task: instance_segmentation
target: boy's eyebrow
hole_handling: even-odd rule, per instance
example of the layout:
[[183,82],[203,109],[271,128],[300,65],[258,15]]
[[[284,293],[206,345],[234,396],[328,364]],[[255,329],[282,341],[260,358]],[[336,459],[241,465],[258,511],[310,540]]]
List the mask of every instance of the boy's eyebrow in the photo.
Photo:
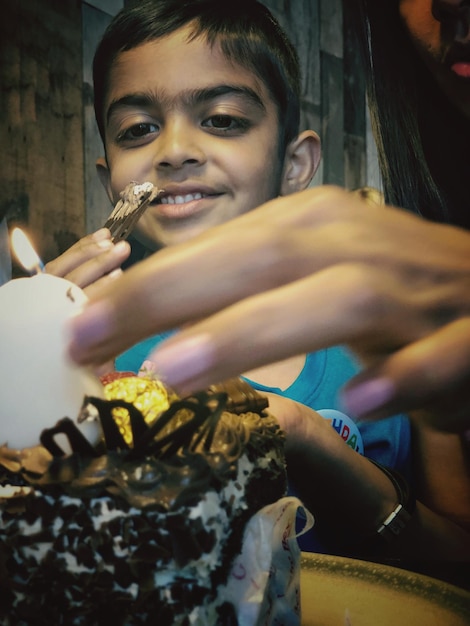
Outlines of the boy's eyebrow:
[[115,111],[122,107],[135,107],[144,108],[153,106],[157,102],[166,106],[170,107],[175,105],[177,101],[187,106],[192,106],[213,100],[225,95],[230,95],[239,96],[247,100],[253,105],[262,110],[266,110],[265,104],[259,95],[254,90],[247,86],[241,85],[224,85],[184,91],[175,98],[166,95],[162,93],[156,96],[154,93],[134,93],[126,95],[112,101],[109,105],[106,115],[107,123]]
[[216,99],[219,97],[226,95],[232,95],[239,96],[246,99],[252,104],[263,110],[266,108],[261,98],[257,92],[248,86],[242,85],[234,85],[225,84],[204,88],[188,92],[187,104],[197,104]]

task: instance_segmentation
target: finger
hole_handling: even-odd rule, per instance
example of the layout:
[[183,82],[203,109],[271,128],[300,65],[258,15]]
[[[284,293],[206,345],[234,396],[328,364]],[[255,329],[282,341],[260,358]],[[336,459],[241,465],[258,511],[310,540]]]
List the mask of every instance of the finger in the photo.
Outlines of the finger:
[[436,427],[445,430],[460,432],[470,427],[470,317],[456,320],[422,339],[411,344],[387,358],[378,366],[365,371],[348,384],[343,394],[343,401],[345,408],[350,414],[371,419],[379,419],[403,411],[411,411],[415,409],[424,409],[428,420]]
[[[304,192],[295,196],[278,199],[225,225],[213,229],[189,243],[159,252],[125,273],[112,290],[107,290],[73,322],[71,356],[79,362],[86,362],[102,356],[108,358],[147,336],[209,315],[249,296],[287,284],[311,273],[336,264],[360,262],[373,268],[381,267],[391,274],[383,276],[383,286],[393,281],[395,292],[374,301],[369,297],[372,316],[387,314],[388,331],[393,325],[397,305],[387,310],[385,303],[394,299],[401,300],[403,310],[409,309],[410,302],[400,290],[413,289],[411,278],[415,277],[417,284],[433,284],[434,274],[427,278],[429,255],[420,254],[423,237],[415,237],[417,225],[423,230],[431,228],[417,218],[397,210],[362,209],[362,204],[356,199],[352,213],[340,205],[352,196],[332,189],[322,189],[319,193]],[[403,334],[404,342],[416,338],[416,333],[428,330],[425,324],[420,331],[421,317],[398,324],[395,332]],[[441,267],[443,257],[448,264],[453,250],[465,247],[467,240],[457,247],[455,238],[449,232],[446,241],[452,239],[452,246],[444,245],[434,264]],[[339,290],[338,286],[332,282],[328,289],[319,290],[311,301],[311,307],[324,307],[332,289]],[[346,290],[343,295],[333,296],[342,303],[351,298],[354,306],[361,308],[361,303],[354,302],[354,294]],[[396,241],[402,242],[406,257],[397,262]],[[439,249],[425,238],[426,250]],[[384,235],[391,232],[396,235],[391,244]],[[282,310],[290,304],[286,302],[277,302]],[[454,262],[448,273],[456,275]],[[445,280],[440,269],[440,283]],[[421,298],[421,307],[425,306],[426,300]],[[317,230],[308,230],[312,224]],[[361,300],[363,290],[357,294]],[[339,286],[345,282],[339,278]],[[336,334],[341,335],[341,327]]]
[[122,269],[118,267],[109,273],[93,282],[88,286],[84,290],[88,298],[93,298],[100,294],[104,289],[111,284],[116,280],[121,277],[123,273]]
[[[336,266],[285,286],[245,300],[179,333],[164,343],[150,357],[158,373],[173,387],[182,393],[188,393],[248,370],[298,354],[314,351],[333,345],[347,344],[353,339],[370,345],[379,334],[383,345],[390,346],[410,340],[409,327],[399,318],[392,301],[385,307],[377,306],[377,302],[383,304],[385,295],[378,290],[387,282],[379,272],[371,282],[372,270],[359,266]],[[384,316],[383,308],[389,312]]]
[[[162,251],[127,271],[112,290],[104,291],[98,301],[87,308],[81,316],[75,319],[72,329],[72,357],[81,362],[101,357],[109,358],[147,336],[209,315],[251,295],[275,288],[339,262],[346,256],[344,246],[334,245],[330,238],[341,229],[327,227],[329,236],[325,235],[322,228],[315,234],[307,230],[303,222],[309,220],[308,212],[301,202],[295,213],[300,224],[289,225],[282,217],[289,208],[284,197],[232,222],[228,230],[227,225],[214,228],[191,242]],[[260,216],[272,219],[264,219],[261,228],[258,223]],[[357,246],[354,246],[353,258],[358,255]],[[373,253],[375,259],[377,244],[373,243]],[[329,289],[321,295],[323,299],[328,297]],[[278,302],[283,310],[286,303]]]
[[78,266],[97,255],[101,254],[104,250],[108,250],[112,248],[111,236],[109,230],[103,228],[81,239],[55,259],[47,263],[45,267],[46,272],[57,276],[64,277]]
[[[136,342],[154,333],[178,327],[186,323],[205,316],[251,294],[280,284],[286,276],[273,279],[276,273],[270,271],[279,253],[274,251],[276,245],[269,241],[267,255],[269,260],[259,261],[263,254],[263,236],[255,239],[239,237],[237,232],[231,229],[229,237],[223,240],[209,233],[183,246],[174,246],[159,252],[128,270],[111,288],[104,289],[97,300],[90,302],[81,315],[74,318],[70,327],[71,339],[70,356],[79,363],[96,363],[111,358]],[[219,258],[224,261],[215,265],[214,259]],[[240,251],[240,240],[245,248]],[[250,281],[245,279],[250,271]]]
[[[124,261],[128,258],[131,249],[128,241],[121,241],[116,244],[96,255],[81,264],[65,275],[65,278],[76,284],[82,288],[88,287],[107,274],[120,267]],[[90,291],[90,293],[99,293],[100,289]]]

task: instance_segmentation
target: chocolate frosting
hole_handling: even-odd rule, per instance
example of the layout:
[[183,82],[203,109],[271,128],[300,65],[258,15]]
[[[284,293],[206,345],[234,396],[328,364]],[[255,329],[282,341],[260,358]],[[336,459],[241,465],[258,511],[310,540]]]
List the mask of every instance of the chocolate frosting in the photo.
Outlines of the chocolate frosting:
[[[276,420],[264,410],[268,402],[247,384],[238,379],[228,386],[236,398],[234,402],[220,386],[173,403],[150,426],[134,406],[122,400],[106,400],[88,397],[86,403],[96,406],[103,429],[103,441],[96,449],[86,441],[72,421],[67,418],[59,421],[54,428],[45,430],[41,436],[42,445],[24,450],[11,450],[5,446],[0,447],[0,464],[5,470],[0,482],[4,484],[29,484],[48,491],[53,487],[71,496],[92,497],[109,494],[124,499],[132,506],[166,511],[190,503],[195,503],[211,488],[218,490],[237,476],[237,461],[244,453],[250,461],[274,453],[283,458],[284,436]],[[117,427],[111,411],[118,406],[129,411],[133,440],[132,447],[127,443]],[[66,456],[54,440],[58,432],[66,435],[74,452]],[[238,407],[249,411],[237,414],[227,410]]]

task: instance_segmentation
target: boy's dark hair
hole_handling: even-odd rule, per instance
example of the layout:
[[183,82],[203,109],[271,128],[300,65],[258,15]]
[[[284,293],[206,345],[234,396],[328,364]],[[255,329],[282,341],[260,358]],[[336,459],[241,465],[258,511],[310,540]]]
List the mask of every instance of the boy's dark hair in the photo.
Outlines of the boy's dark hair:
[[93,70],[95,114],[101,136],[104,140],[104,106],[111,66],[119,53],[169,34],[193,21],[194,27],[192,38],[204,36],[210,45],[219,44],[224,55],[230,60],[253,72],[267,88],[278,109],[280,151],[284,151],[289,142],[297,136],[300,119],[300,71],[297,53],[280,26],[268,9],[256,0],[138,0],[134,4],[123,9],[110,23],[95,53]]

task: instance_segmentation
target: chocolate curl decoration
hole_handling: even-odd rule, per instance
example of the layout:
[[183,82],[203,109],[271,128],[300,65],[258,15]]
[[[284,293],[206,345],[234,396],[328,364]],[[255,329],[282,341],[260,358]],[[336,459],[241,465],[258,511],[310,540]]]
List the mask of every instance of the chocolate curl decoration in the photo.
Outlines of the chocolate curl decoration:
[[[91,404],[98,410],[100,418],[106,449],[110,451],[126,451],[126,459],[131,460],[148,455],[161,459],[169,458],[184,449],[194,451],[202,444],[203,450],[209,453],[219,420],[224,410],[240,412],[255,411],[261,414],[268,404],[267,399],[260,395],[241,379],[236,379],[219,386],[215,385],[207,391],[203,391],[174,402],[151,425],[147,424],[141,412],[132,404],[122,399],[108,400],[89,396],[85,398],[84,406]],[[68,439],[72,451],[84,457],[98,457],[104,453],[103,446],[93,447],[69,418],[64,418],[53,428],[44,430],[41,435],[41,444],[55,457],[65,456],[64,452],[54,439],[57,434],[64,434]],[[133,443],[132,449],[127,443],[113,416],[114,408],[122,408],[128,411]],[[181,410],[185,412],[185,419],[183,423],[164,436],[158,437]]]
[[112,241],[116,242],[127,238],[148,206],[151,201],[157,197],[160,192],[152,183],[148,182],[140,184],[136,182],[130,182],[120,194],[120,198],[104,225],[105,228],[109,228],[111,235]]
[[65,435],[68,440],[72,450],[84,457],[96,457],[100,456],[100,452],[92,446],[70,418],[66,417],[58,421],[55,427],[42,430],[40,437],[40,444],[49,451],[52,456],[57,457],[62,457],[66,455],[63,449],[59,446],[55,440],[55,436],[59,434]]
[[98,410],[107,449],[113,451],[130,449],[113,417],[112,412],[114,408],[123,408],[128,411],[133,441],[135,442],[146,435],[148,427],[142,414],[133,404],[121,399],[109,400],[105,400],[95,397],[86,397],[86,403],[90,403]]
[[227,411],[239,414],[249,412],[255,412],[261,415],[263,410],[267,408],[269,404],[267,398],[263,396],[244,380],[240,378],[232,378],[222,383],[216,384],[209,387],[209,391],[213,393],[224,392],[228,394]]
[[[163,459],[173,456],[180,450],[186,449],[193,451],[203,440],[203,448],[206,453],[210,450],[218,422],[227,404],[228,397],[226,393],[214,393],[200,392],[182,400],[173,403],[148,429],[144,437],[140,440],[134,439],[134,449],[128,454],[129,459],[141,456],[147,452],[158,458]],[[157,439],[158,433],[162,431],[180,410],[189,411],[193,416],[167,435]]]
[[[99,412],[106,448],[113,451],[120,450],[127,450],[126,459],[131,460],[147,455],[151,455],[161,459],[171,457],[181,449],[187,448],[193,450],[204,440],[204,450],[209,451],[219,419],[226,406],[228,397],[226,393],[211,393],[202,392],[174,403],[149,426],[140,411],[132,404],[120,399],[112,400],[105,400],[94,397],[87,397],[86,401],[94,406]],[[133,448],[129,448],[113,417],[112,412],[113,408],[124,408],[129,412],[130,424],[133,440]],[[192,415],[183,424],[166,435],[157,439],[158,434],[163,431],[178,412],[183,410],[187,411]],[[70,441],[71,447],[74,442]]]
[[[107,450],[128,450],[129,447],[121,433],[112,415],[113,408],[125,408],[129,414],[132,433],[135,440],[144,436],[148,427],[141,413],[134,405],[123,400],[104,400],[100,398],[86,396],[83,405],[92,404],[98,410]],[[100,457],[105,451],[102,446],[93,447],[71,419],[67,417],[58,421],[55,427],[42,430],[40,437],[40,443],[45,448],[55,457],[62,457],[67,455],[55,440],[56,435],[63,434],[68,440],[71,450],[82,457]]]

